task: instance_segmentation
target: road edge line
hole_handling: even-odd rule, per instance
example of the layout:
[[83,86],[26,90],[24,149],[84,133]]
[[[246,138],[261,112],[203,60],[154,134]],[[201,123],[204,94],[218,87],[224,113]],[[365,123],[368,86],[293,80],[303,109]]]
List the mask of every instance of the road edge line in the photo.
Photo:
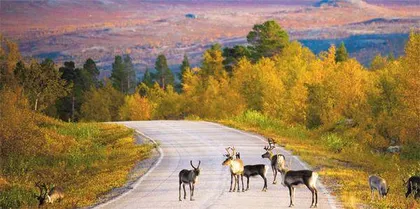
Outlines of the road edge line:
[[158,159],[155,164],[151,167],[132,185],[132,188],[116,197],[108,201],[93,207],[94,208],[102,208],[124,197],[129,194],[138,187],[143,180],[159,165],[162,160],[164,156],[164,152],[163,151],[157,142],[152,138],[141,132],[137,130],[135,130],[136,133],[143,136],[153,143],[156,147],[159,154],[160,155]]

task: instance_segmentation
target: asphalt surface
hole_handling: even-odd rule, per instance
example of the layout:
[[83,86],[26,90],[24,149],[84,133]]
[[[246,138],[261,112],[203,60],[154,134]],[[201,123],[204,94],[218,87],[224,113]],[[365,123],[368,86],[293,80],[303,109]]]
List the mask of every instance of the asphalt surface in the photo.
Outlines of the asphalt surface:
[[[98,206],[98,208],[211,208],[288,208],[289,204],[288,188],[281,186],[281,175],[277,176],[277,185],[272,184],[273,176],[271,169],[267,172],[268,186],[268,192],[262,192],[263,182],[262,178],[258,176],[250,179],[250,190],[245,192],[229,192],[230,180],[229,168],[222,165],[226,147],[233,146],[241,153],[241,158],[245,165],[252,164],[264,164],[269,165],[269,161],[260,157],[266,151],[262,148],[268,144],[263,137],[223,126],[215,123],[190,121],[143,121],[139,122],[126,122],[122,123],[158,143],[161,156],[155,165],[138,182],[133,185],[133,189],[108,202]],[[195,201],[189,201],[189,190],[187,185],[187,200],[178,201],[178,174],[181,169],[191,169],[190,160],[196,165],[201,159],[201,173],[195,189],[194,197]],[[334,197],[329,194],[322,185],[318,182],[318,208],[339,208]],[[295,208],[308,208],[311,204],[311,193],[304,185],[296,189]],[[309,168],[304,163],[284,149],[277,147],[273,152],[285,154],[287,163],[291,161],[293,170]]]

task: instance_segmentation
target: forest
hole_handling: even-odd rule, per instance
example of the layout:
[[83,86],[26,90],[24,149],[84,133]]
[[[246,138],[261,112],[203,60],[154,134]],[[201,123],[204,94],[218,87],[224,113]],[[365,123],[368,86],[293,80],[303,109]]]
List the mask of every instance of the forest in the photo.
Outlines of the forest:
[[[43,171],[34,166],[27,156],[36,156],[36,163],[46,171],[60,166],[87,172],[97,165],[99,159],[107,158],[106,146],[117,143],[111,139],[101,142],[101,137],[94,136],[92,142],[75,133],[67,134],[61,129],[79,124],[85,126],[94,125],[96,129],[120,129],[87,122],[97,122],[139,120],[175,119],[219,121],[240,128],[260,127],[255,132],[274,134],[278,143],[298,143],[310,137],[313,146],[324,146],[328,156],[334,156],[338,159],[349,158],[348,163],[357,165],[348,172],[373,170],[393,177],[397,171],[389,172],[384,165],[375,165],[379,162],[398,163],[398,177],[404,178],[410,174],[420,174],[420,122],[420,32],[412,31],[405,46],[405,55],[397,58],[391,56],[376,56],[368,68],[349,56],[344,45],[332,46],[326,51],[316,55],[297,41],[290,41],[288,33],[274,21],[256,24],[247,36],[248,45],[223,48],[217,43],[203,53],[201,66],[191,68],[186,54],[180,66],[180,73],[176,75],[169,69],[164,53],[157,57],[154,69],[148,69],[138,83],[130,54],[117,55],[113,64],[111,77],[102,81],[98,80],[99,70],[94,60],[89,59],[80,67],[70,60],[59,67],[50,59],[39,61],[34,59],[28,60],[21,56],[16,43],[1,37],[0,60],[0,158],[0,191],[29,195],[35,186],[19,184],[19,188],[11,186],[24,177],[29,183]],[[384,202],[370,202],[360,194],[354,194],[356,199],[345,199],[347,188],[335,188],[345,206],[350,208],[355,201],[367,202],[378,207],[399,207],[412,203],[396,200],[397,195]],[[11,202],[0,197],[0,207],[11,207],[34,204],[29,197],[21,198],[21,202]],[[104,156],[83,156],[92,160],[89,167],[81,163],[83,151],[99,149]],[[396,145],[404,147],[399,154],[393,155],[386,153],[387,147]],[[131,149],[145,149],[128,142],[119,142]],[[354,151],[368,153],[357,158],[347,157]],[[378,160],[363,164],[360,158],[368,156]],[[53,156],[60,156],[56,162],[43,162]],[[92,201],[67,203],[82,206]],[[402,183],[400,179],[390,182],[397,187]],[[81,155],[79,159],[73,159],[75,150]],[[68,176],[67,185],[76,180]],[[339,180],[347,177],[338,175],[333,177]],[[144,152],[137,151],[137,156],[144,156]],[[121,130],[124,137],[128,130]],[[28,175],[25,169],[33,169]],[[130,155],[130,162],[136,157]],[[299,148],[291,148],[298,153]],[[282,138],[291,138],[291,142]]]

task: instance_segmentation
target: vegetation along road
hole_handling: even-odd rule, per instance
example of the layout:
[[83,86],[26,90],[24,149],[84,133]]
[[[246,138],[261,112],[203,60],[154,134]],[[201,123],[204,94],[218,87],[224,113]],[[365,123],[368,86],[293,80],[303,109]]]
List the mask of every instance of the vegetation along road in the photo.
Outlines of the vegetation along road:
[[[241,153],[241,158],[245,165],[252,164],[264,164],[269,165],[269,161],[260,156],[265,153],[264,146],[267,146],[267,140],[260,136],[240,131],[217,124],[208,122],[178,121],[144,121],[140,122],[124,122],[123,124],[156,141],[160,146],[161,157],[153,168],[134,185],[132,190],[98,207],[99,208],[287,208],[289,204],[289,190],[281,184],[281,175],[277,177],[278,184],[273,185],[273,175],[270,167],[267,174],[268,186],[267,192],[262,192],[263,179],[258,176],[250,179],[250,190],[243,192],[229,192],[230,180],[229,168],[222,165],[226,152],[225,148],[229,146],[235,146],[236,150]],[[201,172],[195,188],[194,201],[189,201],[189,190],[187,184],[187,199],[180,202],[178,198],[178,173],[183,169],[191,169],[190,159],[196,167],[201,159]],[[334,196],[333,198],[318,181],[318,208],[338,208]],[[308,208],[311,204],[311,192],[304,186],[300,186],[296,189],[295,208]],[[287,164],[291,163],[292,170],[307,169],[305,164],[285,150],[277,147],[273,152],[282,153],[286,158]]]

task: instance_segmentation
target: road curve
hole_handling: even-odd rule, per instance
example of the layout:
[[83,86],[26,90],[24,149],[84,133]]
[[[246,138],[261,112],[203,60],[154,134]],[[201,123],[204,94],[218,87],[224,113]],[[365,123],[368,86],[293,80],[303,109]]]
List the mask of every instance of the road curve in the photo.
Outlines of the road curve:
[[[245,164],[257,164],[262,163],[268,165],[269,161],[260,157],[264,152],[263,148],[266,144],[263,137],[223,126],[215,123],[190,121],[142,121],[140,122],[123,122],[123,124],[156,141],[160,144],[161,157],[153,168],[134,185],[133,189],[112,200],[96,207],[100,208],[211,208],[288,208],[289,202],[288,189],[280,184],[281,176],[278,176],[278,184],[272,185],[273,175],[271,169],[268,173],[268,192],[262,192],[263,180],[259,177],[250,178],[250,190],[246,192],[228,192],[230,183],[230,176],[228,168],[221,165],[224,159],[225,147],[235,146]],[[187,185],[187,200],[178,201],[178,172],[183,169],[191,169],[190,160],[195,164],[201,159],[201,173],[194,194],[195,201],[188,201],[189,193]],[[296,191],[295,208],[308,208],[311,204],[311,192],[305,187],[298,187]],[[335,198],[328,194],[324,187],[318,184],[319,192],[318,208],[338,208]],[[282,148],[276,148],[274,152],[280,152],[286,156],[287,162],[292,159],[292,169],[303,169],[308,167],[298,159]]]

